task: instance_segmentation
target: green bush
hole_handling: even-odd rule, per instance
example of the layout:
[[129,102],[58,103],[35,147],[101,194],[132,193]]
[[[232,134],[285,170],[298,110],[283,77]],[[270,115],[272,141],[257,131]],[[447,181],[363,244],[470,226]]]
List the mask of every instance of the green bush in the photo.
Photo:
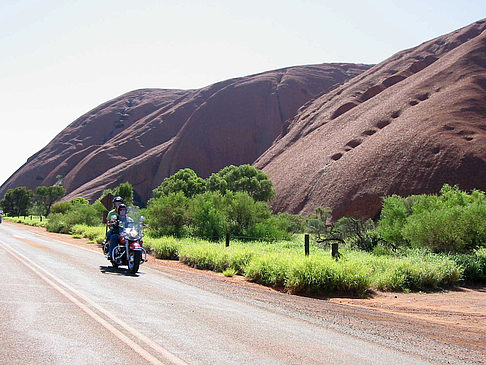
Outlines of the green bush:
[[219,192],[215,193],[208,192],[197,196],[191,201],[190,208],[190,213],[192,220],[193,233],[195,236],[213,241],[218,241],[224,237],[227,229],[226,218],[223,212],[223,197]]
[[[228,231],[231,235],[243,238],[250,235],[252,228],[254,228],[257,223],[261,223],[270,218],[271,216],[271,212],[267,204],[261,201],[256,201],[246,192],[235,192],[227,191],[223,198],[224,213],[226,217]],[[260,237],[252,237],[257,239]]]
[[426,248],[433,252],[458,253],[464,253],[473,252],[476,248],[486,245],[486,199],[484,193],[476,190],[469,194],[446,184],[441,190],[440,195],[422,195],[403,198],[396,196],[385,198],[382,212],[377,231],[385,241],[398,245],[422,248]]
[[286,254],[270,253],[256,257],[246,266],[245,275],[252,280],[267,285],[285,289],[291,293],[300,294],[319,294],[326,295],[334,293],[338,293],[362,296],[370,287],[370,271],[367,267],[356,262],[341,261],[337,262],[328,255],[325,256],[321,254],[308,256],[291,252]]
[[50,213],[52,214],[61,213],[59,214],[64,214],[69,210],[73,208],[73,203],[72,205],[71,201],[65,201],[63,202],[59,202],[52,205]]
[[148,205],[145,211],[147,215],[147,222],[149,226],[149,231],[152,236],[157,237],[161,237],[167,235],[172,235],[178,237],[182,237],[186,234],[187,230],[186,226],[189,222],[189,200],[182,191],[177,193],[171,193],[168,195],[162,195],[157,198],[153,198],[149,200]]
[[248,164],[237,166],[231,165],[225,167],[218,172],[211,175],[207,180],[207,191],[218,191],[222,194],[226,194],[227,191],[238,192],[247,192],[255,201],[270,201],[273,197],[275,193],[272,182],[265,173]]
[[150,200],[146,211],[150,232],[155,237],[160,237],[168,235],[172,235],[177,237],[192,236],[215,241],[223,239],[227,233],[239,239],[249,239],[273,241],[292,237],[286,230],[290,227],[291,223],[286,216],[272,216],[271,210],[265,202],[255,201],[247,192],[235,192],[227,191],[224,195],[219,192],[208,192],[197,195],[190,200],[181,192],[161,196]]
[[240,274],[244,272],[246,266],[250,260],[253,254],[252,250],[246,247],[238,246],[226,248],[221,244],[211,243],[203,241],[189,245],[183,245],[180,249],[179,253],[180,261],[198,269],[206,269],[221,272],[229,268],[234,269],[236,273]]
[[156,257],[156,258],[160,259],[179,260],[179,250],[182,244],[182,241],[173,237],[169,237],[153,238],[145,236],[144,241],[144,247]]
[[75,203],[74,206],[65,213],[51,213],[49,216],[49,220],[46,228],[49,232],[66,233],[70,233],[72,228],[77,224],[83,224],[89,226],[96,226],[100,224],[102,217],[100,213],[100,209],[98,205],[80,204]]
[[375,231],[375,227],[372,219],[364,220],[347,217],[342,217],[335,223],[335,231],[339,232],[339,236],[343,238],[351,247],[370,252],[373,251],[374,247],[378,244],[380,240],[379,236]]
[[156,198],[173,193],[183,192],[186,197],[191,198],[206,191],[206,180],[200,177],[191,169],[185,168],[166,178],[157,188],[153,190],[153,197]]
[[76,224],[71,228],[70,233],[74,236],[79,237],[86,238],[93,242],[100,243],[105,239],[106,235],[106,230],[105,226],[91,226],[80,224]]
[[406,202],[406,198],[395,195],[383,198],[383,206],[377,228],[377,231],[385,241],[398,246],[408,245],[408,241],[403,237],[402,230],[406,222],[407,218],[411,213],[411,209],[408,209]]
[[463,273],[462,278],[465,283],[486,283],[486,249],[484,248],[479,250],[473,254],[465,254],[451,255],[451,259],[463,269]]

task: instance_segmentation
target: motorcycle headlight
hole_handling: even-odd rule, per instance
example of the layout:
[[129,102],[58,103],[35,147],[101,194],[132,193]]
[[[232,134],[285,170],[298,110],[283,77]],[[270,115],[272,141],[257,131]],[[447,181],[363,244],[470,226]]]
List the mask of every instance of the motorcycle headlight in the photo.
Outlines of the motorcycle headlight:
[[138,234],[137,230],[133,229],[129,232],[129,236],[132,238],[137,238]]

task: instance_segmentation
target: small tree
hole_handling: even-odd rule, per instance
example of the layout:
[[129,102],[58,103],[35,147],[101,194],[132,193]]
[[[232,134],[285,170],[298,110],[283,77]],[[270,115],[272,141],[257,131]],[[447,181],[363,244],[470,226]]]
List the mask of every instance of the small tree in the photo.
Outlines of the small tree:
[[24,186],[13,189],[9,189],[0,203],[4,211],[10,215],[20,216],[28,214],[28,210],[32,207],[33,199],[33,194],[32,190],[29,190]]
[[112,191],[115,196],[119,196],[123,198],[126,205],[132,205],[133,203],[133,195],[134,197],[133,190],[133,186],[128,182],[124,182],[126,183],[122,183]]
[[106,195],[110,193],[115,196],[119,196],[123,199],[125,204],[131,206],[129,205],[133,205],[133,199],[134,195],[133,191],[133,187],[129,182],[125,182],[114,188],[110,188],[103,190],[103,191],[99,200],[103,199]]
[[378,236],[375,232],[375,227],[372,219],[364,220],[348,217],[343,217],[336,222],[335,231],[339,232],[339,236],[343,238],[353,246],[361,250],[368,251],[372,251],[375,246],[380,242]]
[[180,169],[179,171],[163,180],[163,181],[157,188],[153,190],[153,197],[157,198],[163,195],[168,195],[171,193],[183,192],[186,197],[191,198],[199,194],[203,193],[206,189],[206,181],[202,178],[198,176],[191,168]]
[[329,208],[324,207],[316,208],[315,213],[309,216],[306,220],[306,228],[309,233],[314,235],[317,242],[320,242],[328,238],[329,234],[331,230],[331,226],[328,222],[331,212]]
[[36,202],[41,214],[47,216],[49,215],[53,203],[60,199],[65,195],[66,191],[62,186],[40,186],[36,188],[35,198]]
[[275,193],[272,182],[264,172],[250,165],[246,164],[237,167],[233,165],[228,166],[210,176],[207,181],[207,189],[210,191],[218,191],[222,194],[225,194],[227,190],[235,192],[247,192],[251,197],[257,201],[268,201],[272,199]]

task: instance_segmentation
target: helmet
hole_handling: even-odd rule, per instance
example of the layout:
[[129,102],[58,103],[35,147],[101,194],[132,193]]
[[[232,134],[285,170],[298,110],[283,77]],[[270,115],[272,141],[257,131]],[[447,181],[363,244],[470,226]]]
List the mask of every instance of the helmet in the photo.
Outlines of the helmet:
[[123,198],[119,197],[121,196],[116,196],[113,200],[113,204],[115,204],[117,202],[122,203],[124,202]]
[[117,210],[118,214],[120,211],[120,210],[124,209],[125,211],[127,210],[127,206],[124,204],[120,204]]

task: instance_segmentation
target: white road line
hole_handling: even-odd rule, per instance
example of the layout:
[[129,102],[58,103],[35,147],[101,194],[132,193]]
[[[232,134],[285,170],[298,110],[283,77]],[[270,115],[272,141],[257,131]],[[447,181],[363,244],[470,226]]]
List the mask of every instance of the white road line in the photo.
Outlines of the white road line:
[[160,360],[156,358],[136,343],[129,338],[103,318],[94,312],[86,305],[78,300],[75,296],[81,299],[103,314],[112,321],[119,325],[135,337],[156,351],[172,364],[179,365],[188,365],[184,361],[177,357],[161,346],[122,321],[113,314],[102,307],[61,280],[50,273],[25,256],[17,252],[9,245],[5,241],[0,240],[6,251],[23,264],[29,268],[42,279],[71,301],[126,344],[152,364],[163,364]]

